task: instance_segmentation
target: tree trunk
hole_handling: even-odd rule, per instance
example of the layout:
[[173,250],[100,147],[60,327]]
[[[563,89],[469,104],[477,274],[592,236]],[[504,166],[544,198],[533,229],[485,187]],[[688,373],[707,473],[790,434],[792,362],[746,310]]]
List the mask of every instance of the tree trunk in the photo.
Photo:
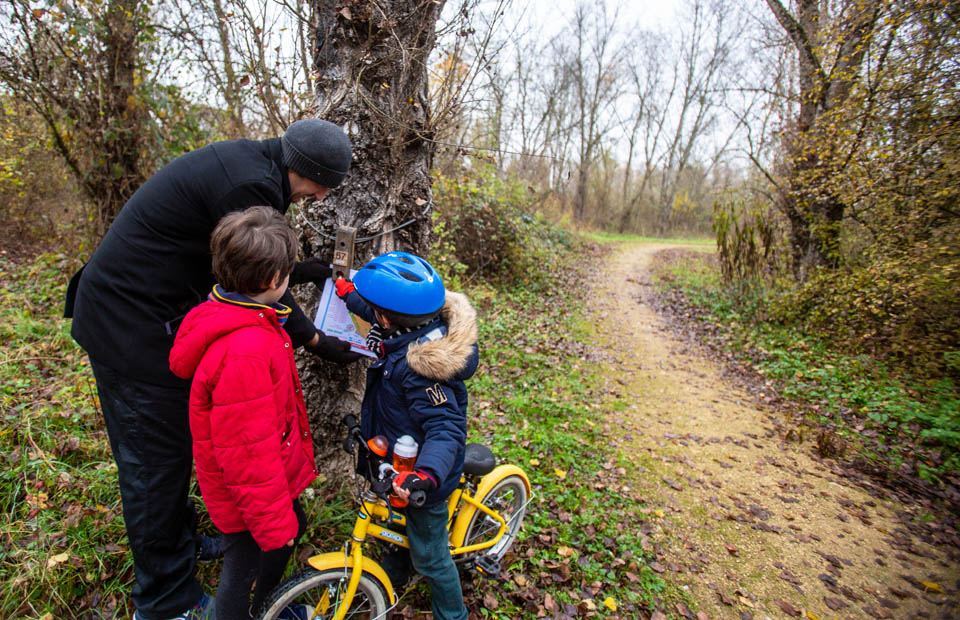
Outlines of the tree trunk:
[[[831,110],[845,101],[853,85],[860,77],[861,66],[880,12],[880,3],[863,4],[852,1],[839,3],[840,11],[836,16],[828,15],[817,0],[796,0],[796,17],[790,13],[780,0],[766,0],[767,5],[789,38],[798,55],[799,110],[792,135],[788,135],[786,143],[787,165],[785,190],[779,191],[778,204],[790,222],[794,276],[800,280],[806,279],[812,269],[819,267],[835,268],[839,266],[840,229],[846,207],[839,198],[814,186],[814,180],[836,174],[837,170],[829,168],[817,154],[820,129]],[[833,67],[824,67],[831,45],[837,48]]]
[[107,11],[103,57],[100,61],[108,77],[101,104],[102,114],[113,124],[104,134],[101,171],[97,176],[100,191],[90,197],[99,203],[99,216],[94,225],[97,238],[102,237],[127,200],[146,179],[141,163],[141,154],[144,142],[144,105],[138,100],[135,77],[139,56],[136,18],[143,10],[138,0],[115,0],[109,4]]
[[[431,198],[431,170],[434,150],[428,94],[427,61],[435,42],[435,26],[444,2],[403,0],[358,4],[329,0],[316,0],[315,115],[343,126],[354,146],[350,172],[343,184],[320,203],[306,203],[296,219],[305,242],[304,253],[331,260],[333,248],[331,237],[339,226],[355,226],[358,239],[380,234],[370,241],[357,244],[354,269],[380,253],[398,249],[422,255],[428,251],[432,225],[428,211]],[[337,424],[344,413],[359,413],[367,361],[341,366],[321,361],[305,354],[299,364],[319,462],[342,459],[338,447],[343,431]],[[316,292],[305,287],[298,300],[307,312],[315,312]],[[318,234],[305,220],[324,233]],[[411,221],[401,229],[388,232]]]

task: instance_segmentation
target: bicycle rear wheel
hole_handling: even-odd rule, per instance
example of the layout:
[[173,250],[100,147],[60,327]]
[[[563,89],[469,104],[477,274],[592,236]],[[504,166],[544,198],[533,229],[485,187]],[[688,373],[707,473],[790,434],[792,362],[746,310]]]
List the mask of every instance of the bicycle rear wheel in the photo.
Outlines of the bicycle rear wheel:
[[[349,575],[341,568],[320,571],[307,567],[281,583],[268,598],[258,616],[258,620],[278,620],[284,618],[283,611],[291,605],[304,605],[312,609],[306,616],[311,620],[327,620],[332,618],[341,605],[346,592]],[[375,578],[365,571],[361,576],[355,595],[344,618],[352,620],[382,620],[388,618],[391,610],[385,587]]]
[[[508,475],[495,485],[482,497],[477,500],[488,508],[497,512],[507,522],[508,528],[503,537],[493,547],[477,553],[489,556],[499,561],[504,557],[514,541],[519,531],[525,514],[528,495],[525,481],[519,475]],[[478,544],[491,539],[495,536],[500,526],[499,522],[477,509],[472,516],[467,528],[463,546]]]

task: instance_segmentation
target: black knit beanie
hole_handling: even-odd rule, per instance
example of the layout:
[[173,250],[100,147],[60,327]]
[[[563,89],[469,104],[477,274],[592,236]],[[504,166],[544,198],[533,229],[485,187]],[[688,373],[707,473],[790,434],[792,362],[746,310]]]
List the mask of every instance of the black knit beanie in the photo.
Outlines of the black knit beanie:
[[328,188],[337,187],[348,173],[352,152],[349,138],[335,123],[315,118],[309,118],[296,121],[290,125],[281,137],[283,163],[289,168],[306,178]]

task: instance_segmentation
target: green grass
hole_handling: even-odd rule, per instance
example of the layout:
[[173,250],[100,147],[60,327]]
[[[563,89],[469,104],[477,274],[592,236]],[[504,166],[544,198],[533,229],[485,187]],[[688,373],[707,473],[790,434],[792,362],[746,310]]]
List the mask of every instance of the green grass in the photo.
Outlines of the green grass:
[[6,618],[35,618],[54,610],[69,618],[71,609],[92,618],[91,609],[102,609],[107,616],[122,610],[132,566],[125,544],[113,463],[99,417],[92,380],[82,351],[71,341],[67,323],[59,317],[67,277],[76,265],[65,258],[46,255],[38,258],[32,265],[16,265],[0,260],[0,339],[4,344],[0,358],[0,450],[6,461],[0,472],[3,547],[0,551],[0,615]]
[[[597,617],[636,617],[640,610],[665,609],[665,601],[683,598],[647,567],[648,555],[641,547],[638,532],[647,517],[642,504],[630,491],[629,464],[617,456],[600,430],[601,397],[593,391],[599,369],[582,361],[579,342],[587,333],[574,277],[534,294],[522,291],[504,292],[481,286],[467,292],[481,311],[481,372],[471,381],[470,440],[489,443],[502,462],[513,462],[527,471],[535,492],[520,539],[507,559],[504,578],[469,589],[468,603],[490,618],[527,617],[551,595],[558,613],[573,615],[595,607]],[[129,598],[133,573],[116,482],[116,472],[98,406],[94,382],[84,354],[69,337],[69,322],[60,317],[67,276],[78,266],[74,260],[45,254],[29,265],[0,260],[0,402],[0,450],[6,463],[0,472],[2,522],[0,526],[0,617],[32,619],[129,618],[133,611]],[[355,516],[351,481],[339,478],[315,484],[303,497],[310,524],[291,571],[312,553],[330,551],[346,539]],[[199,577],[211,590],[220,569],[218,563],[201,566]],[[496,610],[480,601],[489,593],[498,597]],[[615,613],[603,605],[608,598],[618,606]],[[410,598],[424,609],[424,599]]]
[[594,241],[603,243],[616,242],[632,242],[695,245],[704,247],[690,248],[699,251],[714,251],[716,242],[714,238],[693,237],[689,238],[681,237],[671,237],[667,238],[647,237],[631,234],[626,234],[599,231],[587,233],[586,236]]
[[[949,379],[923,382],[892,368],[881,361],[864,354],[855,355],[832,347],[830,342],[791,326],[765,320],[765,309],[775,291],[760,289],[737,293],[724,286],[715,264],[700,260],[680,260],[659,266],[656,279],[661,290],[678,292],[697,309],[697,320],[714,325],[728,348],[736,352],[787,398],[812,404],[811,419],[818,425],[835,429],[849,442],[862,449],[864,456],[896,467],[909,458],[920,477],[935,481],[944,475],[960,470],[960,393]],[[863,440],[875,434],[876,442]]]

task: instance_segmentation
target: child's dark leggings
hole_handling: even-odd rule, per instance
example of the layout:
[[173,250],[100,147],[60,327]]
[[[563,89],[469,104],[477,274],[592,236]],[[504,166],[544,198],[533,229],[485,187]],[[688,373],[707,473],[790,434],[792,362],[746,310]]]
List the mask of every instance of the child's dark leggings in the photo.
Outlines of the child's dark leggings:
[[[249,531],[224,535],[224,559],[219,585],[216,592],[216,620],[249,620],[262,604],[272,589],[279,583],[294,547],[284,546],[278,549],[265,552],[260,549]],[[299,524],[296,540],[305,532],[306,518],[299,501],[295,499],[292,504]],[[256,584],[251,602],[251,589],[255,580]]]

